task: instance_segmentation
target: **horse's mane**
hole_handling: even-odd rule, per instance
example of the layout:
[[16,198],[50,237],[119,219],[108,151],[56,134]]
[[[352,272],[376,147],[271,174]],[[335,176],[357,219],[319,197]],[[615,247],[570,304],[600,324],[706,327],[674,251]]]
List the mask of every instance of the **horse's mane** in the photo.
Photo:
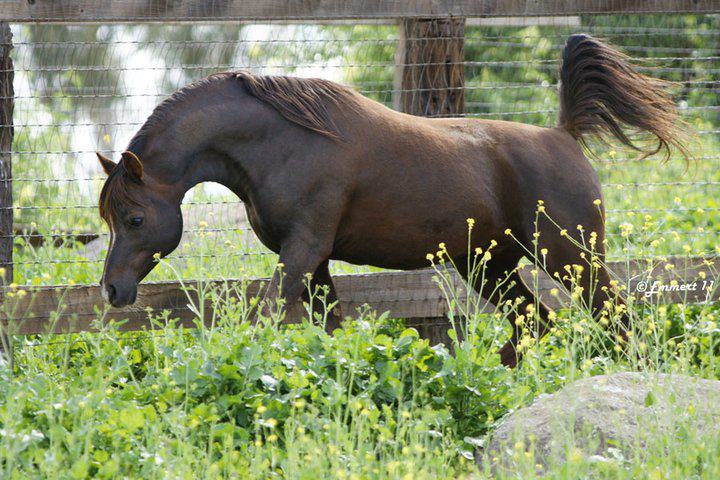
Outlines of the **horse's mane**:
[[328,103],[338,106],[341,102],[355,100],[355,92],[347,87],[328,80],[315,78],[301,78],[285,76],[266,76],[254,75],[244,70],[227,74],[241,82],[249,94],[272,107],[288,120],[325,136],[335,139],[341,139],[341,134],[327,108]]
[[[355,92],[345,86],[323,79],[255,75],[245,71],[213,74],[178,90],[156,107],[141,128],[130,141],[127,149],[142,158],[148,135],[157,126],[167,125],[167,119],[175,107],[181,106],[189,97],[201,92],[218,81],[237,80],[249,95],[271,106],[287,120],[334,140],[340,140],[342,136],[328,109],[329,104],[338,105],[342,102],[346,105],[353,105],[357,98]],[[127,187],[128,174],[121,160],[105,181],[100,196],[100,214],[106,219],[118,213],[119,205],[126,204],[142,205],[141,200],[132,198]]]
[[348,87],[325,79],[256,75],[246,71],[237,71],[213,74],[178,90],[156,108],[130,142],[127,149],[141,156],[147,135],[155,126],[167,124],[166,120],[171,110],[180,105],[192,95],[202,92],[209,86],[219,81],[232,79],[238,81],[249,95],[271,106],[287,120],[330,138],[339,140],[342,136],[328,109],[329,104],[338,105],[342,102],[353,105],[357,98],[356,93]]

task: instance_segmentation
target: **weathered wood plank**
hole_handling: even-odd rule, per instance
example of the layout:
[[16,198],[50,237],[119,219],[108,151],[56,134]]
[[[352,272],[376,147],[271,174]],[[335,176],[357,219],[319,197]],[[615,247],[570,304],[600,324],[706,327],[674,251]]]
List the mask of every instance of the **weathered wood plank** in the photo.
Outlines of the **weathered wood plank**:
[[[124,309],[109,308],[104,305],[98,286],[22,288],[11,292],[13,303],[8,299],[3,316],[9,320],[11,333],[19,334],[73,332],[97,330],[93,322],[105,311],[104,321],[114,320],[118,321],[125,320],[120,330],[136,330],[150,327],[146,307],[151,307],[155,313],[168,309],[172,318],[179,318],[179,323],[187,327],[194,327],[197,316],[187,307],[191,302],[199,308],[197,294],[192,290],[203,289],[216,289],[225,295],[245,300],[261,295],[266,280],[254,280],[246,282],[234,281],[201,283],[185,282],[188,291],[184,290],[178,282],[167,282],[141,285],[138,294],[138,301],[135,306]],[[343,312],[350,314],[367,304],[379,312],[390,311],[394,317],[408,318],[423,317],[443,317],[448,309],[433,284],[430,271],[424,271],[337,276],[335,282]],[[213,310],[209,300],[204,305],[207,315]],[[300,319],[287,319],[294,322]]]
[[[189,327],[195,326],[197,316],[187,305],[192,302],[199,308],[197,295],[192,289],[215,288],[244,302],[262,293],[265,280],[237,281],[228,280],[202,283],[186,282],[191,291],[186,293],[178,282],[171,282],[140,285],[137,305],[129,309],[105,309],[98,286],[58,288],[25,288],[13,291],[4,308],[3,318],[8,321],[12,334],[59,333],[97,330],[96,320],[105,311],[104,321],[125,321],[120,330],[138,330],[152,328],[146,308],[150,307],[155,313],[169,309],[171,318],[179,318],[179,324]],[[431,270],[336,276],[335,283],[343,312],[348,316],[365,305],[379,312],[389,311],[393,317],[404,318],[409,325],[442,322],[449,311],[448,304],[433,278],[437,274]],[[712,258],[713,267],[705,264],[706,259],[692,258],[678,258],[670,261],[674,268],[667,270],[664,262],[653,265],[640,261],[625,263],[616,262],[609,265],[619,279],[629,278],[627,271],[632,272],[629,290],[642,299],[655,302],[703,302],[720,298],[718,287],[709,293],[702,291],[703,275],[706,282],[717,281],[720,260]],[[522,274],[527,284],[552,308],[558,308],[566,295],[552,296],[550,291],[558,285],[546,276],[541,275],[535,285],[532,280],[531,267],[526,267]],[[463,281],[452,271],[451,280],[459,293],[458,300],[462,302],[466,299]],[[654,292],[652,286],[654,280],[670,289],[672,280],[678,280],[677,290],[669,292]],[[212,295],[205,295],[205,323],[212,322]],[[644,281],[648,282],[646,291],[637,292],[637,284]],[[679,285],[697,282],[694,289],[681,289]],[[642,297],[645,292],[652,292],[647,298]]]
[[442,18],[420,19],[405,19],[401,22],[396,79],[396,83],[400,88],[396,108],[406,113],[419,116],[458,115],[464,113],[464,18]]
[[559,16],[583,14],[631,13],[720,13],[720,1],[716,0],[470,0],[453,1],[449,0],[367,0],[360,2],[320,0],[302,1],[266,0],[105,0],[0,0],[0,18],[10,22],[106,22],[185,21],[302,20],[418,18],[450,16],[459,17],[510,16]]

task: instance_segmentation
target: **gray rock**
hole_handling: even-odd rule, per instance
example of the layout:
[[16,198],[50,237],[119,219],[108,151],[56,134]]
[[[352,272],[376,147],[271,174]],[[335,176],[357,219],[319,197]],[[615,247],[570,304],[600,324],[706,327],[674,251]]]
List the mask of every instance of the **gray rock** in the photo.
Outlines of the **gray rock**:
[[545,467],[549,461],[563,461],[569,451],[579,452],[587,461],[600,462],[630,454],[633,449],[641,448],[652,435],[672,434],[682,427],[699,433],[717,434],[720,429],[720,381],[700,379],[682,375],[619,373],[587,378],[573,382],[554,394],[539,396],[530,406],[519,409],[506,417],[493,433],[489,444],[483,455],[478,456],[480,462],[487,460],[505,470],[518,450],[534,455],[534,462]]

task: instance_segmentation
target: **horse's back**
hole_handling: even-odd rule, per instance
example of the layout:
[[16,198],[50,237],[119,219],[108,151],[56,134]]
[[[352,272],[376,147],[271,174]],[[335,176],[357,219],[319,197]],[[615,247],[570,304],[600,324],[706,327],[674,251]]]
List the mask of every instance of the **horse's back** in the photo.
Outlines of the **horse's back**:
[[[394,268],[411,268],[423,266],[425,254],[436,250],[438,243],[444,242],[451,252],[467,252],[468,243],[466,219],[475,219],[474,246],[485,246],[493,239],[501,241],[506,228],[527,230],[527,224],[532,226],[538,199],[559,210],[569,203],[591,201],[600,194],[596,176],[574,139],[561,129],[551,129],[510,122],[469,119],[424,119],[377,108],[356,125],[354,154],[357,175],[338,229],[333,258]],[[560,211],[564,223],[571,216]]]

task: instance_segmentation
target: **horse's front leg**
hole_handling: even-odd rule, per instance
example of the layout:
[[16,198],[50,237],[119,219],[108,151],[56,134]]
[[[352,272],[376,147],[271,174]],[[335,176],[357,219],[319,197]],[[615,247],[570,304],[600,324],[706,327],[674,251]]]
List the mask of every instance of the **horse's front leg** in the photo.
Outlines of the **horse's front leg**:
[[325,260],[319,266],[313,275],[308,287],[305,291],[302,296],[303,301],[307,302],[311,305],[313,314],[319,314],[320,318],[324,318],[324,325],[326,332],[331,333],[341,326],[342,314],[334,284],[329,272],[329,260]]
[[283,243],[280,250],[278,266],[275,271],[266,291],[263,313],[266,317],[277,318],[280,311],[279,299],[284,305],[286,317],[290,322],[297,322],[302,317],[303,307],[299,300],[307,290],[307,277],[314,274],[329,255],[330,249],[315,241],[306,241],[296,238]]

